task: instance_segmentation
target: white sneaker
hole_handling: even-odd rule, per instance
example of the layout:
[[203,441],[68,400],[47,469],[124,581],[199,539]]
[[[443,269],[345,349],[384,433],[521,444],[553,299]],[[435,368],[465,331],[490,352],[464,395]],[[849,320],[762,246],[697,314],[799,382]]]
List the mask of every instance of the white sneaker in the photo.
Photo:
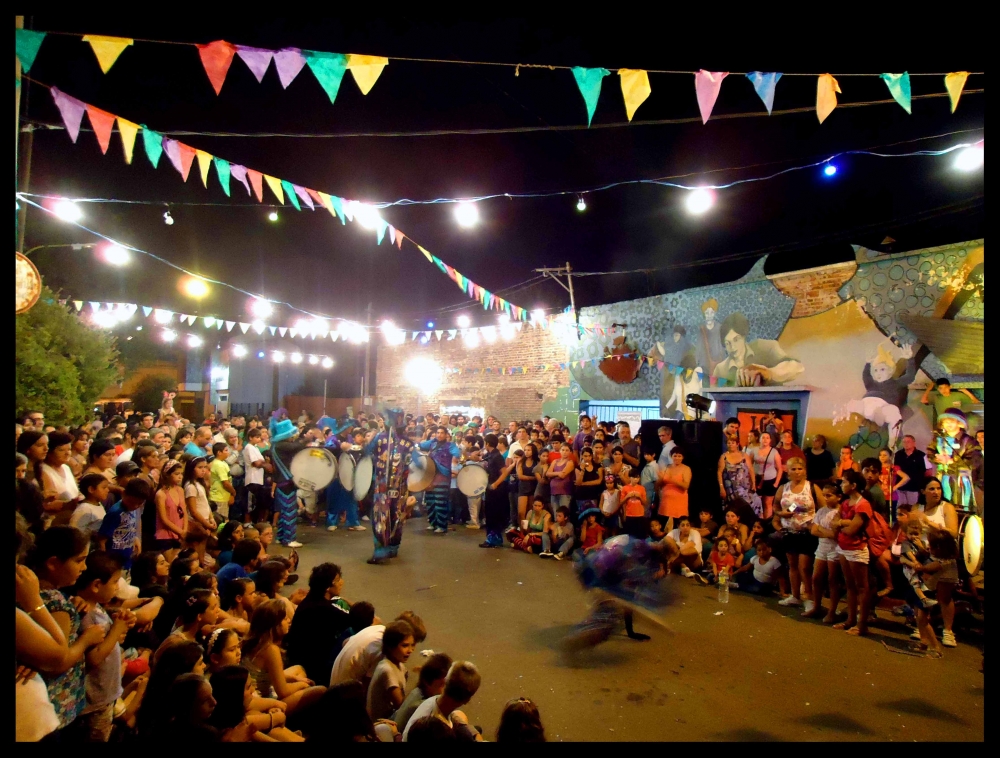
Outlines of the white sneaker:
[[436,528],[432,525],[430,525],[426,527],[427,532],[428,531],[434,531],[435,529]]
[[943,646],[951,648],[957,647],[957,641],[953,632],[954,631],[944,630],[942,634],[941,642]]
[[552,556],[555,560],[560,561],[564,560],[564,557],[562,553],[556,553]]
[[921,639],[921,635],[918,629],[910,634],[910,639],[915,640],[919,640]]
[[350,531],[367,531],[366,527],[359,525],[356,526],[348,527],[349,532]]
[[547,559],[555,557],[554,556],[554,554],[548,551],[544,551],[539,554],[539,557]]
[[365,515],[366,516],[363,516],[361,520],[364,521],[370,521],[370,520],[369,516]]
[[788,596],[777,603],[781,606],[789,607],[791,606],[796,607],[802,605],[802,601],[792,595]]
[[292,541],[288,543],[287,543],[286,547],[293,548],[298,548],[303,547],[303,544],[297,541]]
[[481,528],[479,524],[477,523],[473,523],[469,522],[471,523],[466,523],[465,526],[468,529],[477,530]]
[[686,566],[682,565],[680,571],[682,576],[686,578],[692,578],[696,575]]
[[327,531],[329,532],[333,532],[337,531],[338,527],[337,525],[331,525],[327,527]]
[[448,530],[440,528],[435,528],[437,529],[433,529],[433,533],[436,534],[446,534]]
[[815,610],[815,605],[814,601],[810,600],[806,600],[804,604],[804,613],[810,613]]

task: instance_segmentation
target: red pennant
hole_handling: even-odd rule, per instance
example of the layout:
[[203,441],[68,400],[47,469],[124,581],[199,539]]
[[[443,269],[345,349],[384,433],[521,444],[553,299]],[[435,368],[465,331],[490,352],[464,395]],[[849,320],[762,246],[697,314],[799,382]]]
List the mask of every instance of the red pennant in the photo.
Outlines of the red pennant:
[[193,162],[196,156],[196,150],[188,145],[177,142],[181,165],[181,174],[184,181],[187,181]]
[[326,207],[326,205],[323,201],[322,198],[318,192],[314,190],[308,188],[304,188],[311,198],[315,201],[317,205],[322,207]]
[[405,235],[397,229],[396,232],[396,242],[397,246],[401,251],[402,243],[403,239]]
[[92,126],[97,137],[102,153],[106,154],[109,147],[110,139],[116,116],[93,106],[87,105],[86,110]]
[[236,47],[225,41],[220,40],[205,44],[197,44],[199,54],[208,77],[217,95],[220,93],[228,71],[236,51]]
[[263,202],[263,182],[262,184],[263,176],[261,173],[247,168],[247,175],[250,181],[259,202]]

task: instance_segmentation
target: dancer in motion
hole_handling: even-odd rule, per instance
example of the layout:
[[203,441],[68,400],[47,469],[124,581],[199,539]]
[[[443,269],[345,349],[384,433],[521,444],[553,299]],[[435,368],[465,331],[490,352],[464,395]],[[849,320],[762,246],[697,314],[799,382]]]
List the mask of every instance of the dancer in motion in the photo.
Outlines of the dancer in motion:
[[405,436],[406,421],[403,410],[394,408],[385,412],[386,429],[375,436],[365,449],[365,454],[374,455],[375,479],[371,521],[373,526],[374,552],[368,564],[386,564],[389,559],[397,556],[407,513],[408,492],[407,488],[408,460],[414,446]]
[[438,426],[434,439],[424,441],[418,444],[419,449],[428,453],[436,468],[436,474],[432,483],[426,491],[424,502],[428,509],[429,526],[426,528],[437,534],[447,534],[450,503],[451,466],[453,457],[462,456],[459,447],[448,440],[448,429],[444,426]]
[[294,423],[286,418],[278,420],[276,411],[269,422],[271,445],[269,452],[274,468],[273,476],[275,484],[274,505],[278,516],[277,535],[279,543],[286,547],[295,548],[303,546],[296,539],[296,529],[298,514],[297,486],[293,480],[291,472],[291,463],[296,454],[306,447],[305,441],[297,439],[298,432]]

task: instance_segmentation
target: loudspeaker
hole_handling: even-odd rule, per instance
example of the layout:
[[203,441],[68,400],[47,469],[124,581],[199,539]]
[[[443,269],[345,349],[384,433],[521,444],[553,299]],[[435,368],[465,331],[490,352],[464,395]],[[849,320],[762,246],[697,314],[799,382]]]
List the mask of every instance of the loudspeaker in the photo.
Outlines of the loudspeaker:
[[684,453],[684,463],[692,469],[692,482],[689,491],[689,514],[694,524],[698,524],[698,513],[701,508],[708,506],[717,522],[721,524],[722,503],[719,491],[717,471],[719,459],[723,452],[723,425],[717,421],[686,421],[646,419],[641,422],[642,453],[651,452],[658,458],[662,448],[657,431],[662,425],[673,429],[673,439]]

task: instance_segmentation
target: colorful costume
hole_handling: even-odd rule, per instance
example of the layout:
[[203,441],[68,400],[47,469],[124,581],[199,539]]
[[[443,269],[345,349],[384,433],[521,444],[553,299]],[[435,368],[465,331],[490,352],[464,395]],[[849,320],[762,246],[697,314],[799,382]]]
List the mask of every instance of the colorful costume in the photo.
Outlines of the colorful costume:
[[394,409],[387,412],[388,430],[377,435],[366,448],[366,454],[374,454],[374,489],[371,521],[373,526],[374,544],[374,554],[371,562],[381,562],[398,555],[406,514],[408,460],[414,445],[404,436],[405,422],[402,410]]
[[437,471],[431,486],[425,492],[424,502],[428,509],[428,515],[430,523],[437,533],[443,533],[447,531],[450,508],[449,498],[450,492],[452,458],[460,456],[461,452],[455,443],[448,442],[440,442],[435,439],[422,442],[418,445],[420,450],[427,452],[434,463]]
[[[982,462],[983,453],[976,439],[967,433],[967,419],[965,413],[958,409],[953,408],[945,411],[938,416],[938,426],[935,431],[934,442],[929,450],[931,459],[936,463],[939,477],[942,483],[944,498],[949,501],[957,508],[970,510],[975,508],[972,474]],[[960,426],[955,436],[949,436],[945,430],[943,422],[949,419],[956,421]]]
[[295,426],[288,418],[277,422],[273,416],[270,424],[271,440],[270,454],[274,467],[273,479],[276,485],[274,498],[276,510],[278,514],[277,537],[279,543],[286,546],[295,541],[298,512],[297,486],[293,480],[290,469],[292,460],[299,451],[305,448],[305,444],[294,439],[297,433]]

